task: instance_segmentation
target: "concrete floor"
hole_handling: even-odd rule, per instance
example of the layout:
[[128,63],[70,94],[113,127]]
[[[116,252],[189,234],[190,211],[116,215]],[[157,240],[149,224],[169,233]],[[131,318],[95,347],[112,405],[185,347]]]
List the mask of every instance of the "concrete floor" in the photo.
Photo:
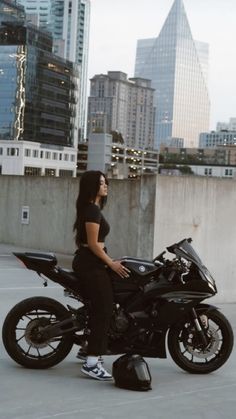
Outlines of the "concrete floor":
[[[83,377],[80,371],[80,366],[75,357],[77,349],[75,345],[67,358],[60,365],[48,370],[27,370],[14,363],[8,356],[0,340],[0,419],[47,419],[51,418],[68,419],[109,419],[113,418],[162,419],[234,419],[236,408],[236,354],[234,350],[226,364],[216,372],[208,375],[192,375],[184,372],[176,366],[169,356],[166,360],[146,358],[152,375],[152,391],[146,392],[138,392],[120,389],[116,388],[112,382],[101,382]],[[46,288],[42,287],[42,281],[32,272],[25,269],[10,253],[14,250],[12,246],[0,245],[0,325],[13,305],[25,298],[35,295],[45,295],[73,305],[73,301],[63,297],[63,290],[52,283]],[[228,318],[235,331],[236,323],[236,304],[217,304]],[[106,367],[111,370],[115,357],[105,357]],[[69,266],[69,259],[65,259],[64,266]]]

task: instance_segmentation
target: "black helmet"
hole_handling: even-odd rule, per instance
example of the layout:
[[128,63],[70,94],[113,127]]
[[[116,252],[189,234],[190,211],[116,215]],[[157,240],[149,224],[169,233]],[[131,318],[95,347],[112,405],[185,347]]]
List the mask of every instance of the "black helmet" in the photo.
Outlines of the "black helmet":
[[142,391],[151,390],[151,377],[149,369],[147,364],[143,358],[139,355],[132,355],[126,354],[117,359],[113,364],[113,368],[112,373],[115,381],[115,385],[122,388]]

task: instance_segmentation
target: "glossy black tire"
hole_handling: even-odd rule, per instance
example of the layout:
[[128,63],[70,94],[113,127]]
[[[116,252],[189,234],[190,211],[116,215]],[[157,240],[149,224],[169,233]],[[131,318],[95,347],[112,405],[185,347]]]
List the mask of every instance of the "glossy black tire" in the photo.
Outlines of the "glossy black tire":
[[27,368],[38,369],[44,369],[52,367],[61,362],[69,353],[73,345],[73,341],[72,336],[68,334],[57,338],[42,342],[37,347],[37,343],[32,345],[28,336],[37,322],[47,322],[47,324],[56,321],[64,319],[70,315],[67,309],[60,303],[53,299],[45,297],[32,297],[22,301],[13,307],[7,315],[3,324],[2,333],[3,344],[9,356],[17,363]]
[[[229,322],[223,314],[217,310],[211,310],[204,314],[206,314],[209,320],[209,325],[212,324],[212,331],[214,335],[212,338],[212,346],[218,344],[218,348],[215,348],[215,352],[210,355],[206,352],[196,351],[197,355],[194,361],[194,355],[187,349],[189,348],[185,337],[187,328],[185,326],[189,324],[186,319],[173,326],[170,330],[168,336],[168,346],[169,352],[172,358],[177,365],[184,370],[190,373],[197,374],[205,374],[210,373],[220,368],[228,360],[233,348],[234,339],[232,327]],[[200,358],[202,361],[198,362]]]

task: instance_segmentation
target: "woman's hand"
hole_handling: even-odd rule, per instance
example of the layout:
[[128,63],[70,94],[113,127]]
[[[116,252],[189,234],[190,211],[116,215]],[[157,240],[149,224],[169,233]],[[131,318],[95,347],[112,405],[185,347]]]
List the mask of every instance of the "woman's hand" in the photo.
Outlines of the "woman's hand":
[[130,270],[123,265],[122,264],[120,261],[116,260],[114,260],[109,266],[110,268],[120,276],[123,278],[125,278],[129,277]]

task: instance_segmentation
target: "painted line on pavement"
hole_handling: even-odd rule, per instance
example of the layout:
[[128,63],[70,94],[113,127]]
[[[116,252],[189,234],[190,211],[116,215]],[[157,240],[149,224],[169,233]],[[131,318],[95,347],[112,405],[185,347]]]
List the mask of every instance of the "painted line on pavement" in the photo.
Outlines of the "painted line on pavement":
[[5,287],[0,287],[0,290],[9,290],[7,291],[11,290],[13,291],[16,290],[21,290],[36,289],[40,289],[44,288],[51,289],[60,288],[56,286],[50,286],[44,287],[43,285],[40,287],[31,287],[33,286],[25,287],[14,287],[8,288],[10,287],[3,288]]
[[24,269],[25,269],[22,265],[22,268],[0,268],[0,271],[18,271]]

